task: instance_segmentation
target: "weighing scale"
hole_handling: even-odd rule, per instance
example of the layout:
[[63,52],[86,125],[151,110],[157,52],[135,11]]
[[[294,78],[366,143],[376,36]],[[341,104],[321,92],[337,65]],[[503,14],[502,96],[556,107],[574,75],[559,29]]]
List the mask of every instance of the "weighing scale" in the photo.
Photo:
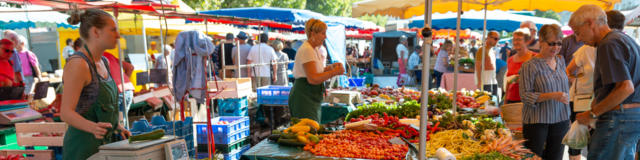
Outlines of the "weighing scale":
[[42,115],[38,112],[30,108],[27,100],[3,100],[5,101],[0,101],[0,124],[8,125],[11,124],[37,119],[42,117]]
[[172,135],[165,135],[165,136],[157,140],[146,141],[129,143],[129,141],[125,140],[103,145],[99,147],[99,152],[88,158],[88,160],[163,160],[167,159],[176,160],[188,159],[188,153],[186,149],[186,142],[182,139],[177,139],[177,137]]

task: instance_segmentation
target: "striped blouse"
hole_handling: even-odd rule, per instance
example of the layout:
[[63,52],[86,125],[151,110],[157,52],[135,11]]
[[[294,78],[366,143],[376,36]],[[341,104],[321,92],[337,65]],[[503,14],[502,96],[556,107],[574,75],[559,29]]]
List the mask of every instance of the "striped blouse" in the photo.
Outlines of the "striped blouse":
[[555,60],[557,65],[555,71],[550,68],[543,58],[535,57],[524,63],[520,70],[519,86],[521,98],[524,105],[522,111],[523,124],[531,124],[540,123],[549,124],[569,120],[570,112],[570,106],[555,100],[549,100],[541,102],[536,102],[540,94],[560,91],[567,93],[569,92],[569,85],[567,75],[565,70],[566,68],[563,57],[557,56]]

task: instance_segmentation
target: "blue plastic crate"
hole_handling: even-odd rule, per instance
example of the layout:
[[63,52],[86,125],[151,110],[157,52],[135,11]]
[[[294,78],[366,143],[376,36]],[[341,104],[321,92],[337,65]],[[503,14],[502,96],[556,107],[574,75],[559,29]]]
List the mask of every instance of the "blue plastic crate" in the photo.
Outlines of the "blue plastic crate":
[[364,84],[365,78],[349,78],[349,87],[360,87],[364,86]]
[[187,145],[187,149],[191,157],[195,157],[195,151],[193,131],[193,122],[192,117],[186,117],[184,121],[167,121],[161,116],[154,116],[151,121],[150,125],[146,119],[139,120],[133,123],[131,130],[132,135],[136,135],[141,134],[152,131],[158,129],[165,129],[165,135],[173,135],[177,136],[182,139],[184,139]]
[[[222,154],[222,156],[217,158],[222,158],[225,160],[240,160],[243,153],[247,151],[251,148],[249,144],[241,149],[239,149],[235,150],[230,153],[226,154]],[[199,153],[197,157],[199,159],[209,158],[209,157],[208,153]]]
[[247,113],[248,107],[248,102],[247,97],[242,97],[244,98],[228,99],[221,99],[217,100],[218,108],[218,112],[220,116],[248,116],[248,111]]
[[265,86],[257,89],[257,103],[260,104],[264,104],[283,105],[287,105],[288,103],[289,93],[291,89],[291,86]]
[[221,116],[248,116],[248,107],[244,107],[242,108],[238,108],[230,109],[232,108],[224,109],[219,109],[218,111],[218,115]]
[[[232,139],[238,140],[244,137],[237,135],[244,135],[244,131],[248,137],[249,133],[250,122],[248,117],[228,117],[222,116],[224,117],[217,117],[212,119],[212,123],[211,127],[214,135],[214,139],[216,144],[228,144],[236,141]],[[206,124],[196,124],[197,140],[198,144],[207,144],[207,129]],[[229,124],[215,124],[221,121],[227,121]],[[243,133],[240,133],[241,130]]]

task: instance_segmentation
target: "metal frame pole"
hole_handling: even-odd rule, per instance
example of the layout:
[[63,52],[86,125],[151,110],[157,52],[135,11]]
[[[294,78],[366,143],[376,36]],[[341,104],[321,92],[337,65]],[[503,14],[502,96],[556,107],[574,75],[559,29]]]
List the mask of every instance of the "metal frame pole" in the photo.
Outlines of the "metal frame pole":
[[[422,82],[421,103],[420,122],[419,145],[419,160],[423,160],[426,159],[426,143],[428,116],[428,93],[430,81],[430,56],[432,40],[431,34],[427,35],[423,35],[424,38],[423,43],[423,54],[422,77]],[[425,0],[425,10],[424,18],[425,28],[431,28],[431,20],[432,4],[432,0]]]
[[[142,18],[142,23],[141,27],[142,33],[143,43],[143,47],[145,55],[146,60],[145,63],[147,67],[147,82],[151,81],[150,80],[150,71],[151,67],[149,63],[149,58],[150,56],[148,52],[147,44],[146,29],[144,23],[144,18]],[[136,15],[138,14],[134,14],[134,18]],[[145,86],[148,86],[146,83]],[[135,19],[137,19],[136,17]]]
[[[125,88],[124,85],[125,82],[124,79],[123,62],[124,54],[122,51],[120,41],[119,39],[117,42],[117,50],[118,48],[120,71],[119,69],[120,74],[121,86],[122,92],[120,93],[123,98],[123,106],[125,102],[124,99],[126,95],[124,93]],[[125,107],[125,111],[121,111],[123,112],[122,119],[123,117],[124,126],[125,128],[129,128],[128,117],[128,113]],[[114,13],[116,28],[119,28],[118,17],[119,13],[118,12],[118,8],[116,7],[114,7]]]
[[476,74],[480,74],[480,78],[477,81],[479,85],[480,83],[480,88],[478,88],[482,91],[484,91],[482,76],[482,73],[485,69],[485,61],[486,55],[488,52],[487,46],[486,45],[487,31],[486,24],[487,26],[487,4],[487,0],[485,0],[484,6],[484,16],[483,33],[482,50],[481,66],[481,71],[478,73]]

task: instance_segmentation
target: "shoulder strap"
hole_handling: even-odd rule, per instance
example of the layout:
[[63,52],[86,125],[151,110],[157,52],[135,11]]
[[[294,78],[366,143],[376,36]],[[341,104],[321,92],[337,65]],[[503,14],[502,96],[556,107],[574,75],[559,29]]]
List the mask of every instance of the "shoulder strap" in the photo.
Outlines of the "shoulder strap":
[[83,53],[79,54],[74,54],[74,56],[77,55],[84,59],[87,63],[90,69],[91,77],[92,77],[92,81],[96,79],[93,78],[97,78],[94,76],[97,76],[97,72],[96,68],[95,63],[91,63],[93,62]]

